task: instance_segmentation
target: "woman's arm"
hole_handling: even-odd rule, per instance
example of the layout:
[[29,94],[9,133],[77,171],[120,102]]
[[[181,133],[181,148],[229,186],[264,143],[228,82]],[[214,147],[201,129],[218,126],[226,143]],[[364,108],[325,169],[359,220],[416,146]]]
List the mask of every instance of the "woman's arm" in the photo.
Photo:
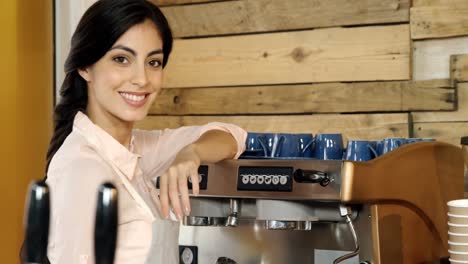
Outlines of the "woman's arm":
[[[141,156],[140,163],[141,168],[145,173],[146,177],[153,179],[163,174],[172,164],[174,160],[181,150],[187,146],[199,140],[202,136],[211,137],[211,135],[204,135],[208,133],[220,134],[225,137],[232,136],[237,144],[237,152],[234,158],[238,157],[244,150],[247,132],[238,126],[230,124],[215,122],[200,126],[186,126],[175,129],[155,130],[150,131],[138,130],[134,130],[134,147]],[[219,151],[215,150],[212,154],[215,154]],[[209,161],[203,159],[204,162]]]
[[193,143],[186,146],[178,153],[174,161],[168,170],[160,177],[160,190],[161,212],[164,217],[168,219],[170,210],[169,203],[171,203],[175,213],[179,219],[182,219],[183,211],[187,216],[190,212],[189,192],[188,190],[187,179],[190,178],[192,183],[192,190],[194,195],[198,195],[199,191],[199,184],[198,168],[201,163],[212,163],[227,159],[235,158],[239,152],[239,144],[232,134],[219,130],[212,130],[206,132],[197,140]]
[[195,142],[192,145],[199,158],[202,163],[214,163],[226,159],[233,159],[236,155],[238,151],[238,146],[236,141],[233,136],[229,133],[223,131],[217,130],[213,130],[205,133]]

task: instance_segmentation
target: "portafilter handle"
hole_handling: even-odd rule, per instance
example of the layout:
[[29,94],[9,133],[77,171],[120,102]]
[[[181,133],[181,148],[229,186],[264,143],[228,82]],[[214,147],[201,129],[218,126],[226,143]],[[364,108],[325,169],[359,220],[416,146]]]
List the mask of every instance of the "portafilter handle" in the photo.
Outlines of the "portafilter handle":
[[95,264],[113,264],[114,260],[117,236],[118,212],[118,195],[117,190],[112,183],[104,183],[99,187],[96,213],[94,239],[95,259]]
[[27,209],[25,225],[25,242],[24,247],[25,257],[24,261],[29,264],[43,263],[47,256],[47,250],[49,230],[50,204],[49,188],[45,182],[41,181],[36,181],[31,184],[29,190],[27,201]]

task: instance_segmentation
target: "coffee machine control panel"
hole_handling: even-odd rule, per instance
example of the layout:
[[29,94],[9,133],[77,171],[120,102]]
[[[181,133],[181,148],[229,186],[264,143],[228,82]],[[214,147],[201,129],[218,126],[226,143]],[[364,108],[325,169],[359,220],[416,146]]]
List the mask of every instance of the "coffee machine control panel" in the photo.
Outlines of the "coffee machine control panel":
[[237,190],[244,191],[270,191],[291,192],[293,185],[293,177],[294,171],[293,167],[276,167],[272,166],[270,167],[244,166],[240,166],[238,171],[237,186]]

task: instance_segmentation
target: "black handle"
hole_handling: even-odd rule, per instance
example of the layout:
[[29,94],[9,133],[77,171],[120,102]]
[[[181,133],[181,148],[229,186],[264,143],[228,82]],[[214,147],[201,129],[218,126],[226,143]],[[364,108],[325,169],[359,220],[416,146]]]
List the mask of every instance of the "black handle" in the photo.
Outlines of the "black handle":
[[468,145],[468,136],[463,136],[465,137],[461,137],[461,145]]
[[47,256],[47,249],[49,230],[50,204],[49,188],[45,182],[41,181],[36,181],[31,184],[29,191],[26,220],[25,225],[25,259],[26,263],[43,263]]
[[113,184],[109,183],[104,183],[99,187],[96,214],[94,238],[95,260],[95,264],[113,264],[114,260],[117,235],[118,213],[118,199],[117,190]]
[[307,170],[297,169],[294,173],[294,178],[296,182],[303,183],[318,183],[322,186],[326,186],[330,183],[330,179],[327,173],[321,171],[311,170]]
[[237,262],[227,257],[219,257],[217,260],[216,264],[237,264]]

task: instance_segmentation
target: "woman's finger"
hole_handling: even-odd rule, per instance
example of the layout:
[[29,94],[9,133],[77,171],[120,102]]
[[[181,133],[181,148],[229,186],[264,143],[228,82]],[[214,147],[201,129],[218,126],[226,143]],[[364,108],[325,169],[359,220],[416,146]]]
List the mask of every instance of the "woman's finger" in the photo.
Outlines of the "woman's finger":
[[188,180],[188,175],[190,172],[183,168],[177,178],[178,180],[178,188],[181,195],[181,200],[185,215],[189,215],[190,211],[190,205],[188,187],[187,178]]
[[198,166],[193,166],[191,170],[190,171],[190,177],[192,184],[192,191],[193,195],[197,196],[199,193],[199,181]]
[[159,196],[161,207],[161,213],[163,217],[163,218],[168,219],[169,217],[169,212],[170,208],[169,206],[168,187],[168,180],[169,176],[167,172],[160,176],[160,189]]
[[180,221],[181,219],[182,221],[182,216],[183,216],[180,203],[178,185],[178,180],[177,180],[179,172],[176,168],[173,167],[169,169],[169,196],[174,212]]

